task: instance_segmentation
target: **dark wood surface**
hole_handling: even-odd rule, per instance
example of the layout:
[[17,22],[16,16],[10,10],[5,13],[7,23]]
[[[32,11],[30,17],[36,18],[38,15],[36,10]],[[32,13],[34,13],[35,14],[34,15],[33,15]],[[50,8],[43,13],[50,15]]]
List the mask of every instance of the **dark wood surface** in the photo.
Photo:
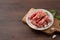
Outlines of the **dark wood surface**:
[[59,16],[60,12],[60,0],[0,0],[0,40],[60,40],[60,33],[53,33],[58,35],[57,36],[55,39],[50,38],[52,37],[50,36],[49,36],[39,31],[36,31],[30,28],[25,24],[21,21],[21,20],[25,14],[26,14],[29,9],[33,7],[34,8],[43,8],[48,10],[53,9],[55,9],[59,12],[57,13]]

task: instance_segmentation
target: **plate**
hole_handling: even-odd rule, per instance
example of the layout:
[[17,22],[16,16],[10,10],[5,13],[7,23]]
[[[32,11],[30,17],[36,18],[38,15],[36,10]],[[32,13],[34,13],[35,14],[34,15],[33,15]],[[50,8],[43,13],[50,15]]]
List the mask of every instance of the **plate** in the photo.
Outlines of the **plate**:
[[[52,14],[50,14],[52,13],[47,10],[43,9],[36,9],[32,12],[29,12],[26,17],[26,21],[30,28],[31,26],[32,29],[39,30],[45,30],[49,28],[53,25],[54,21],[54,18]],[[39,28],[31,23],[29,19],[27,18],[30,16],[35,12],[39,11],[40,10],[41,10],[48,13],[49,16],[51,20],[51,22],[48,26],[43,28]]]

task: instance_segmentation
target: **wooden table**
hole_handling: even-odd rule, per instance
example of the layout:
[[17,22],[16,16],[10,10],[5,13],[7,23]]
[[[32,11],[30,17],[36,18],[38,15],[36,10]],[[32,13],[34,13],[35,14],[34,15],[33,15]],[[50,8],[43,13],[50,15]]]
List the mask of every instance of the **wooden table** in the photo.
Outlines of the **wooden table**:
[[32,29],[22,22],[21,20],[25,14],[26,14],[29,9],[33,7],[34,8],[43,8],[48,10],[52,9],[56,9],[58,12],[58,16],[60,13],[60,0],[0,0],[0,40],[60,40],[60,33],[53,33],[58,35],[57,36],[55,39],[50,38],[52,37],[50,36],[49,36],[39,31],[36,31]]

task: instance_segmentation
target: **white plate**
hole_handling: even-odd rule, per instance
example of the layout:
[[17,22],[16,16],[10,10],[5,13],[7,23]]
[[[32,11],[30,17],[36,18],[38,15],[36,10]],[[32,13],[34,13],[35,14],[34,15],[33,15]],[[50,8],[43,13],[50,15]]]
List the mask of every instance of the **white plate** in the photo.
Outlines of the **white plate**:
[[[54,19],[52,14],[48,11],[44,9],[36,9],[32,12],[28,13],[26,17],[26,21],[29,26],[30,27],[36,30],[44,30],[49,28],[53,25]],[[52,21],[48,26],[43,28],[39,28],[32,24],[28,18],[30,16],[35,12],[39,11],[40,10],[41,10],[48,13],[49,16]]]

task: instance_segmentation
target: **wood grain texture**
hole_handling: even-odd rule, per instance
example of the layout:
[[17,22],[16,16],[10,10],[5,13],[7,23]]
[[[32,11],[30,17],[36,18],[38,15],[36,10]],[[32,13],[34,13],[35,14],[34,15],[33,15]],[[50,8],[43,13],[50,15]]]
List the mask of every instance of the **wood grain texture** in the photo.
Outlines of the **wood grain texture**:
[[[30,28],[25,24],[21,21],[22,18],[31,7],[36,8],[42,8],[50,10],[51,9],[56,9],[58,12],[57,16],[58,15],[60,15],[60,0],[45,0],[47,1],[43,0],[0,0],[0,40],[52,40],[52,38],[51,37],[46,35],[43,33],[39,31],[36,31]],[[60,40],[60,34],[57,34],[57,38],[54,40]]]

